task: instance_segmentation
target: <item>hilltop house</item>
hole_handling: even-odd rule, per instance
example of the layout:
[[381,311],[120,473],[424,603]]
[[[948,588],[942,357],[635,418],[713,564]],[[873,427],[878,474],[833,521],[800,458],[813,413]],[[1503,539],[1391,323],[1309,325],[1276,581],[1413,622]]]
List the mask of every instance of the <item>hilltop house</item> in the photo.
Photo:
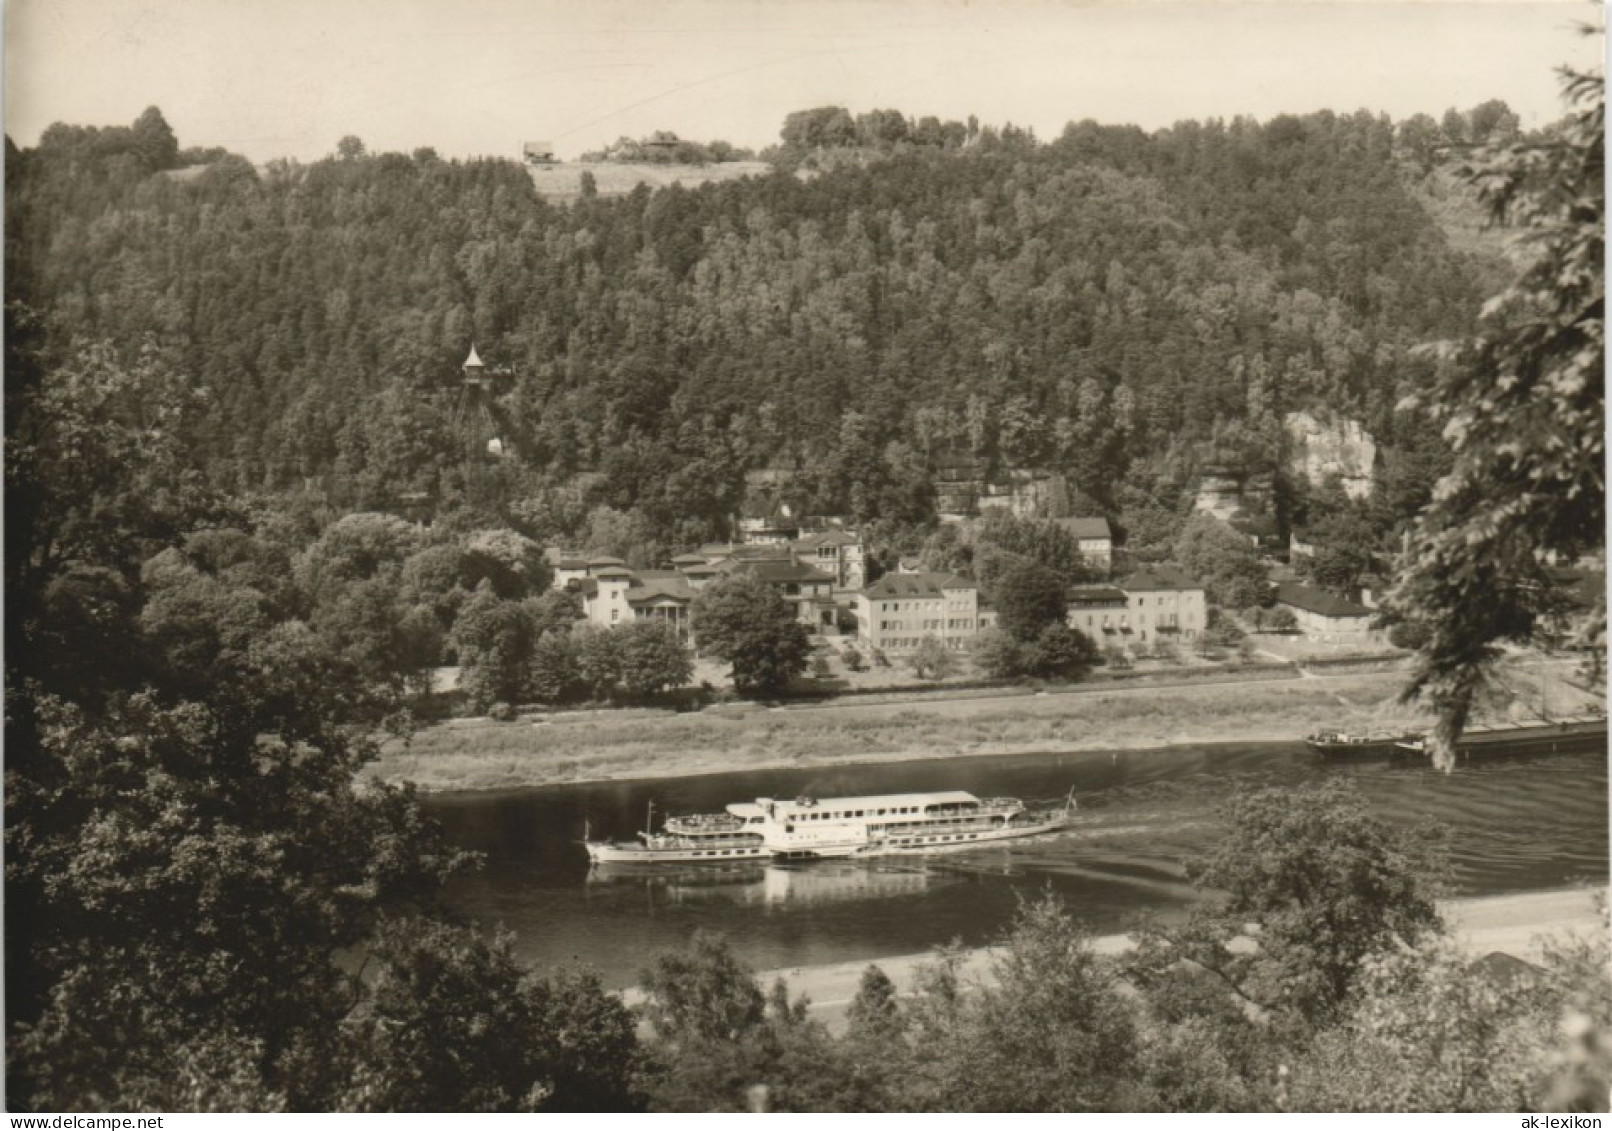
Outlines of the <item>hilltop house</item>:
[[1072,517],[1054,520],[1076,539],[1079,551],[1089,565],[1106,573],[1112,568],[1113,552],[1113,542],[1111,529],[1105,516],[1091,517]]
[[884,652],[907,653],[917,648],[925,637],[937,637],[946,647],[961,651],[980,630],[982,617],[978,587],[972,581],[947,573],[924,572],[889,574],[854,596],[853,603],[858,622],[858,644]]
[[571,588],[574,583],[590,578],[598,571],[610,567],[625,567],[625,561],[617,557],[597,554],[590,555],[583,551],[550,547],[544,550],[545,557],[554,572],[550,587],[557,589]]
[[766,544],[781,545],[797,538],[800,532],[800,523],[793,506],[777,492],[763,489],[752,489],[747,494],[742,504],[738,518],[737,527],[740,541],[749,544]]
[[558,163],[552,143],[545,141],[528,141],[523,144],[522,153],[523,160],[528,164],[535,165],[545,165]]

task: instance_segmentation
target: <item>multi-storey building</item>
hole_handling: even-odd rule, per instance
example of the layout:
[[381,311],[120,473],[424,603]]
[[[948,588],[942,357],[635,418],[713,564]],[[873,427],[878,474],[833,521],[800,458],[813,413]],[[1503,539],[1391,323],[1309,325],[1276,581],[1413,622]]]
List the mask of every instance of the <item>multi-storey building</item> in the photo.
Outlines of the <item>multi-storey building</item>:
[[1111,586],[1080,586],[1071,592],[1066,623],[1101,643],[1120,645],[1143,644],[1159,638],[1193,640],[1205,629],[1207,617],[1206,595],[1203,585],[1174,567],[1162,566],[1140,571]]
[[865,583],[865,549],[859,535],[843,530],[829,530],[807,535],[791,543],[790,547],[798,560],[810,564],[834,577],[836,586],[843,589],[861,589]]
[[623,566],[611,565],[595,570],[591,576],[570,583],[567,587],[581,599],[584,619],[598,626],[608,628],[639,620],[658,620],[671,623],[686,642],[693,639],[691,608],[695,592],[689,581],[676,571],[632,571]]
[[733,575],[753,577],[770,586],[794,608],[796,619],[811,631],[823,635],[836,635],[838,631],[837,607],[833,595],[835,577],[791,558],[784,559],[734,560],[730,571]]
[[978,587],[971,581],[950,574],[929,572],[888,574],[853,597],[858,624],[858,643],[884,652],[904,653],[916,649],[927,636],[937,638],[948,648],[962,650],[982,628]]

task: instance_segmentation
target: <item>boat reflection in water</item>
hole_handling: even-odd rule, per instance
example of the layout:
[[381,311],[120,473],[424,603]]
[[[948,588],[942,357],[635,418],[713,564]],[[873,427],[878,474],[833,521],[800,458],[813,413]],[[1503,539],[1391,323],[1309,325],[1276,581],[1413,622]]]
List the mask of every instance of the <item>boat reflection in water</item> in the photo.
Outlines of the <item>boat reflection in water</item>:
[[920,895],[959,878],[955,875],[919,862],[903,864],[829,863],[807,865],[751,864],[670,868],[664,865],[594,864],[587,875],[587,884],[639,886],[670,903],[717,901],[730,904],[770,907],[803,907]]

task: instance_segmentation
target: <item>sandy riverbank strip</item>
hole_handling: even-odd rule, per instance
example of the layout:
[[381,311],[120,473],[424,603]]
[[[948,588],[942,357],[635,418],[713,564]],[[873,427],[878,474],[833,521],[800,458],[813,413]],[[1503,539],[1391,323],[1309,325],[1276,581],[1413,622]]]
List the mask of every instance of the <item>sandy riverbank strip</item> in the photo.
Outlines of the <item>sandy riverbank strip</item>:
[[[1540,960],[1546,939],[1591,938],[1608,932],[1608,922],[1596,911],[1594,890],[1575,889],[1447,900],[1439,905],[1457,943],[1475,959],[1497,950],[1532,963]],[[811,1016],[835,1028],[843,1023],[844,1011],[855,995],[863,973],[871,964],[879,967],[905,996],[913,992],[919,968],[934,961],[933,952],[761,972],[757,978],[764,988],[783,977],[793,996],[805,995],[810,1001]],[[962,969],[965,978],[989,979],[992,957],[990,947],[969,951]],[[1125,934],[1094,937],[1092,946],[1099,954],[1122,954],[1131,943]],[[630,1002],[636,996],[630,991],[625,995]]]
[[483,790],[711,773],[974,756],[1149,749],[1241,742],[1296,742],[1320,729],[1416,729],[1427,725],[1426,715],[1397,701],[1405,676],[1394,670],[1139,687],[1091,686],[1055,694],[918,698],[897,702],[863,703],[848,701],[781,707],[738,705],[685,714],[604,711],[563,713],[511,723],[469,719],[428,728],[406,743],[392,742],[367,772],[390,782],[411,781],[425,791]]

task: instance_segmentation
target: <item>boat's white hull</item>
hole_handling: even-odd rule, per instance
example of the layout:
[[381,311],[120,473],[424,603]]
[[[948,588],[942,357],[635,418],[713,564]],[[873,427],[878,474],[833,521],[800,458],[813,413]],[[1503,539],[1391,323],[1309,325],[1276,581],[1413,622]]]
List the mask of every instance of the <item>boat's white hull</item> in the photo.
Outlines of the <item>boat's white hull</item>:
[[772,845],[774,857],[781,859],[869,858],[892,856],[925,855],[969,850],[988,843],[1021,839],[1060,831],[1072,824],[1072,819],[1060,814],[1048,820],[979,830],[938,832],[905,832],[900,835],[852,841],[817,843],[795,847],[784,845]]
[[878,795],[817,799],[802,796],[791,802],[765,798],[727,806],[728,817],[701,815],[668,819],[666,833],[640,832],[640,842],[606,842],[583,839],[592,862],[616,864],[680,863],[731,863],[749,860],[796,860],[921,855],[965,850],[992,843],[1044,835],[1067,827],[1075,816],[1073,795],[1061,810],[1031,813],[1015,798],[978,798],[964,791],[941,791],[927,794]]
[[720,848],[651,848],[638,843],[588,841],[585,846],[591,861],[599,863],[728,863],[738,860],[763,860],[771,858],[773,852],[758,842],[748,846]]

